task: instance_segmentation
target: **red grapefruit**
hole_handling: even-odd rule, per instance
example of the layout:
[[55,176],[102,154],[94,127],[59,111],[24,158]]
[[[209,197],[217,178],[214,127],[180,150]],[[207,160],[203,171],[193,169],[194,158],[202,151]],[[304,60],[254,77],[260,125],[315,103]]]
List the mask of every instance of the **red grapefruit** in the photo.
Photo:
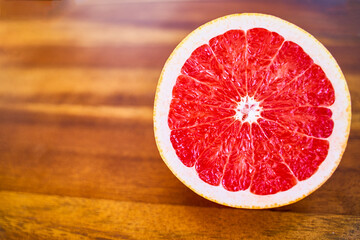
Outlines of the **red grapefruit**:
[[186,185],[201,196],[224,205],[247,208],[266,208],[286,205],[301,199],[317,189],[329,178],[338,165],[345,149],[349,133],[351,116],[350,97],[345,79],[337,63],[324,46],[308,33],[292,24],[273,16],[258,14],[238,14],[223,17],[210,22],[200,27],[187,36],[175,49],[164,66],[157,88],[154,111],[154,126],[157,145],[163,159],[172,172]]

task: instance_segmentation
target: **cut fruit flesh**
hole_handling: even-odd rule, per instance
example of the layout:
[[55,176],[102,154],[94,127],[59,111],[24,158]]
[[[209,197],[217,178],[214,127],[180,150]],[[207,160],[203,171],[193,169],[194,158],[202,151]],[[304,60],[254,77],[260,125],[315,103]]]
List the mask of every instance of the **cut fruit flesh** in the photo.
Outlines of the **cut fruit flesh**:
[[178,178],[197,193],[209,199],[222,204],[238,207],[261,208],[285,205],[303,198],[315,190],[328,179],[338,164],[346,145],[350,124],[350,99],[345,80],[335,61],[322,45],[307,33],[284,21],[267,15],[243,14],[227,16],[209,23],[190,34],[176,49],[165,65],[158,87],[155,101],[154,122],[157,144],[164,161]]

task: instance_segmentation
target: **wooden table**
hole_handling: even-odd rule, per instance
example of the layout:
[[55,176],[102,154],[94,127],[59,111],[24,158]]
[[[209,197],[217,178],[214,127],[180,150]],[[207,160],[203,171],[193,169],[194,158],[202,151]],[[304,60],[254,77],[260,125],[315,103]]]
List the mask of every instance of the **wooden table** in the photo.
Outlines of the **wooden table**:
[[[225,239],[360,239],[360,68],[359,1],[318,1],[314,4],[303,0],[285,2],[275,1],[162,1],[158,0],[128,1],[105,0],[47,1],[18,1],[2,0],[0,7],[0,239]],[[303,200],[292,205],[270,210],[246,210],[223,207],[198,196],[178,181],[161,160],[154,140],[152,122],[152,109],[156,85],[163,64],[176,45],[192,30],[211,19],[237,12],[261,12],[275,15],[294,23],[310,32],[330,50],[344,71],[352,96],[352,128],[348,146],[340,166],[329,181],[317,191]]]

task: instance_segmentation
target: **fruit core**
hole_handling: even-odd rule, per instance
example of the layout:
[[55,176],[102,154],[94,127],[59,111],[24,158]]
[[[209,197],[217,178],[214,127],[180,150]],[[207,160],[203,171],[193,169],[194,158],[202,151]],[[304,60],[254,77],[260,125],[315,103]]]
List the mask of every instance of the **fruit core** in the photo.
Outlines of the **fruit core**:
[[240,103],[239,101],[235,110],[236,111],[235,118],[236,119],[244,123],[247,122],[250,124],[256,122],[259,117],[261,112],[261,108],[259,104],[253,97],[245,96],[246,97],[242,97]]

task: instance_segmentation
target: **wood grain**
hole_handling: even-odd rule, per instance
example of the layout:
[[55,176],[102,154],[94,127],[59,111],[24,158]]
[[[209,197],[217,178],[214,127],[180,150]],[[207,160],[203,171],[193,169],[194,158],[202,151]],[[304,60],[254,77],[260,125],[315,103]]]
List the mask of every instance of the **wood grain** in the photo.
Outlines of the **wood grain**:
[[[128,239],[201,239],[207,237],[214,239],[228,239],[234,237],[241,239],[325,239],[336,238],[349,239],[358,236],[354,229],[360,229],[360,217],[329,214],[303,214],[288,212],[257,211],[223,208],[197,207],[115,201],[38,195],[35,194],[6,192],[2,191],[0,195],[0,223],[2,227],[0,234],[14,238],[21,236],[31,235],[38,239],[89,239],[111,239],[115,238]],[[328,229],[323,229],[324,225]]]
[[[360,239],[360,164],[358,160],[360,153],[360,40],[358,29],[360,3],[355,1],[255,1],[181,1],[153,0],[131,1],[119,0],[43,1],[2,0],[0,6],[0,239]],[[303,200],[292,205],[270,210],[253,211],[227,208],[208,201],[192,192],[176,179],[161,160],[155,144],[152,125],[152,112],[155,90],[162,66],[173,49],[189,32],[209,20],[236,12],[259,12],[272,14],[288,20],[310,32],[328,48],[343,69],[351,93],[353,114],[350,138],[340,166],[331,178],[318,190]]]

